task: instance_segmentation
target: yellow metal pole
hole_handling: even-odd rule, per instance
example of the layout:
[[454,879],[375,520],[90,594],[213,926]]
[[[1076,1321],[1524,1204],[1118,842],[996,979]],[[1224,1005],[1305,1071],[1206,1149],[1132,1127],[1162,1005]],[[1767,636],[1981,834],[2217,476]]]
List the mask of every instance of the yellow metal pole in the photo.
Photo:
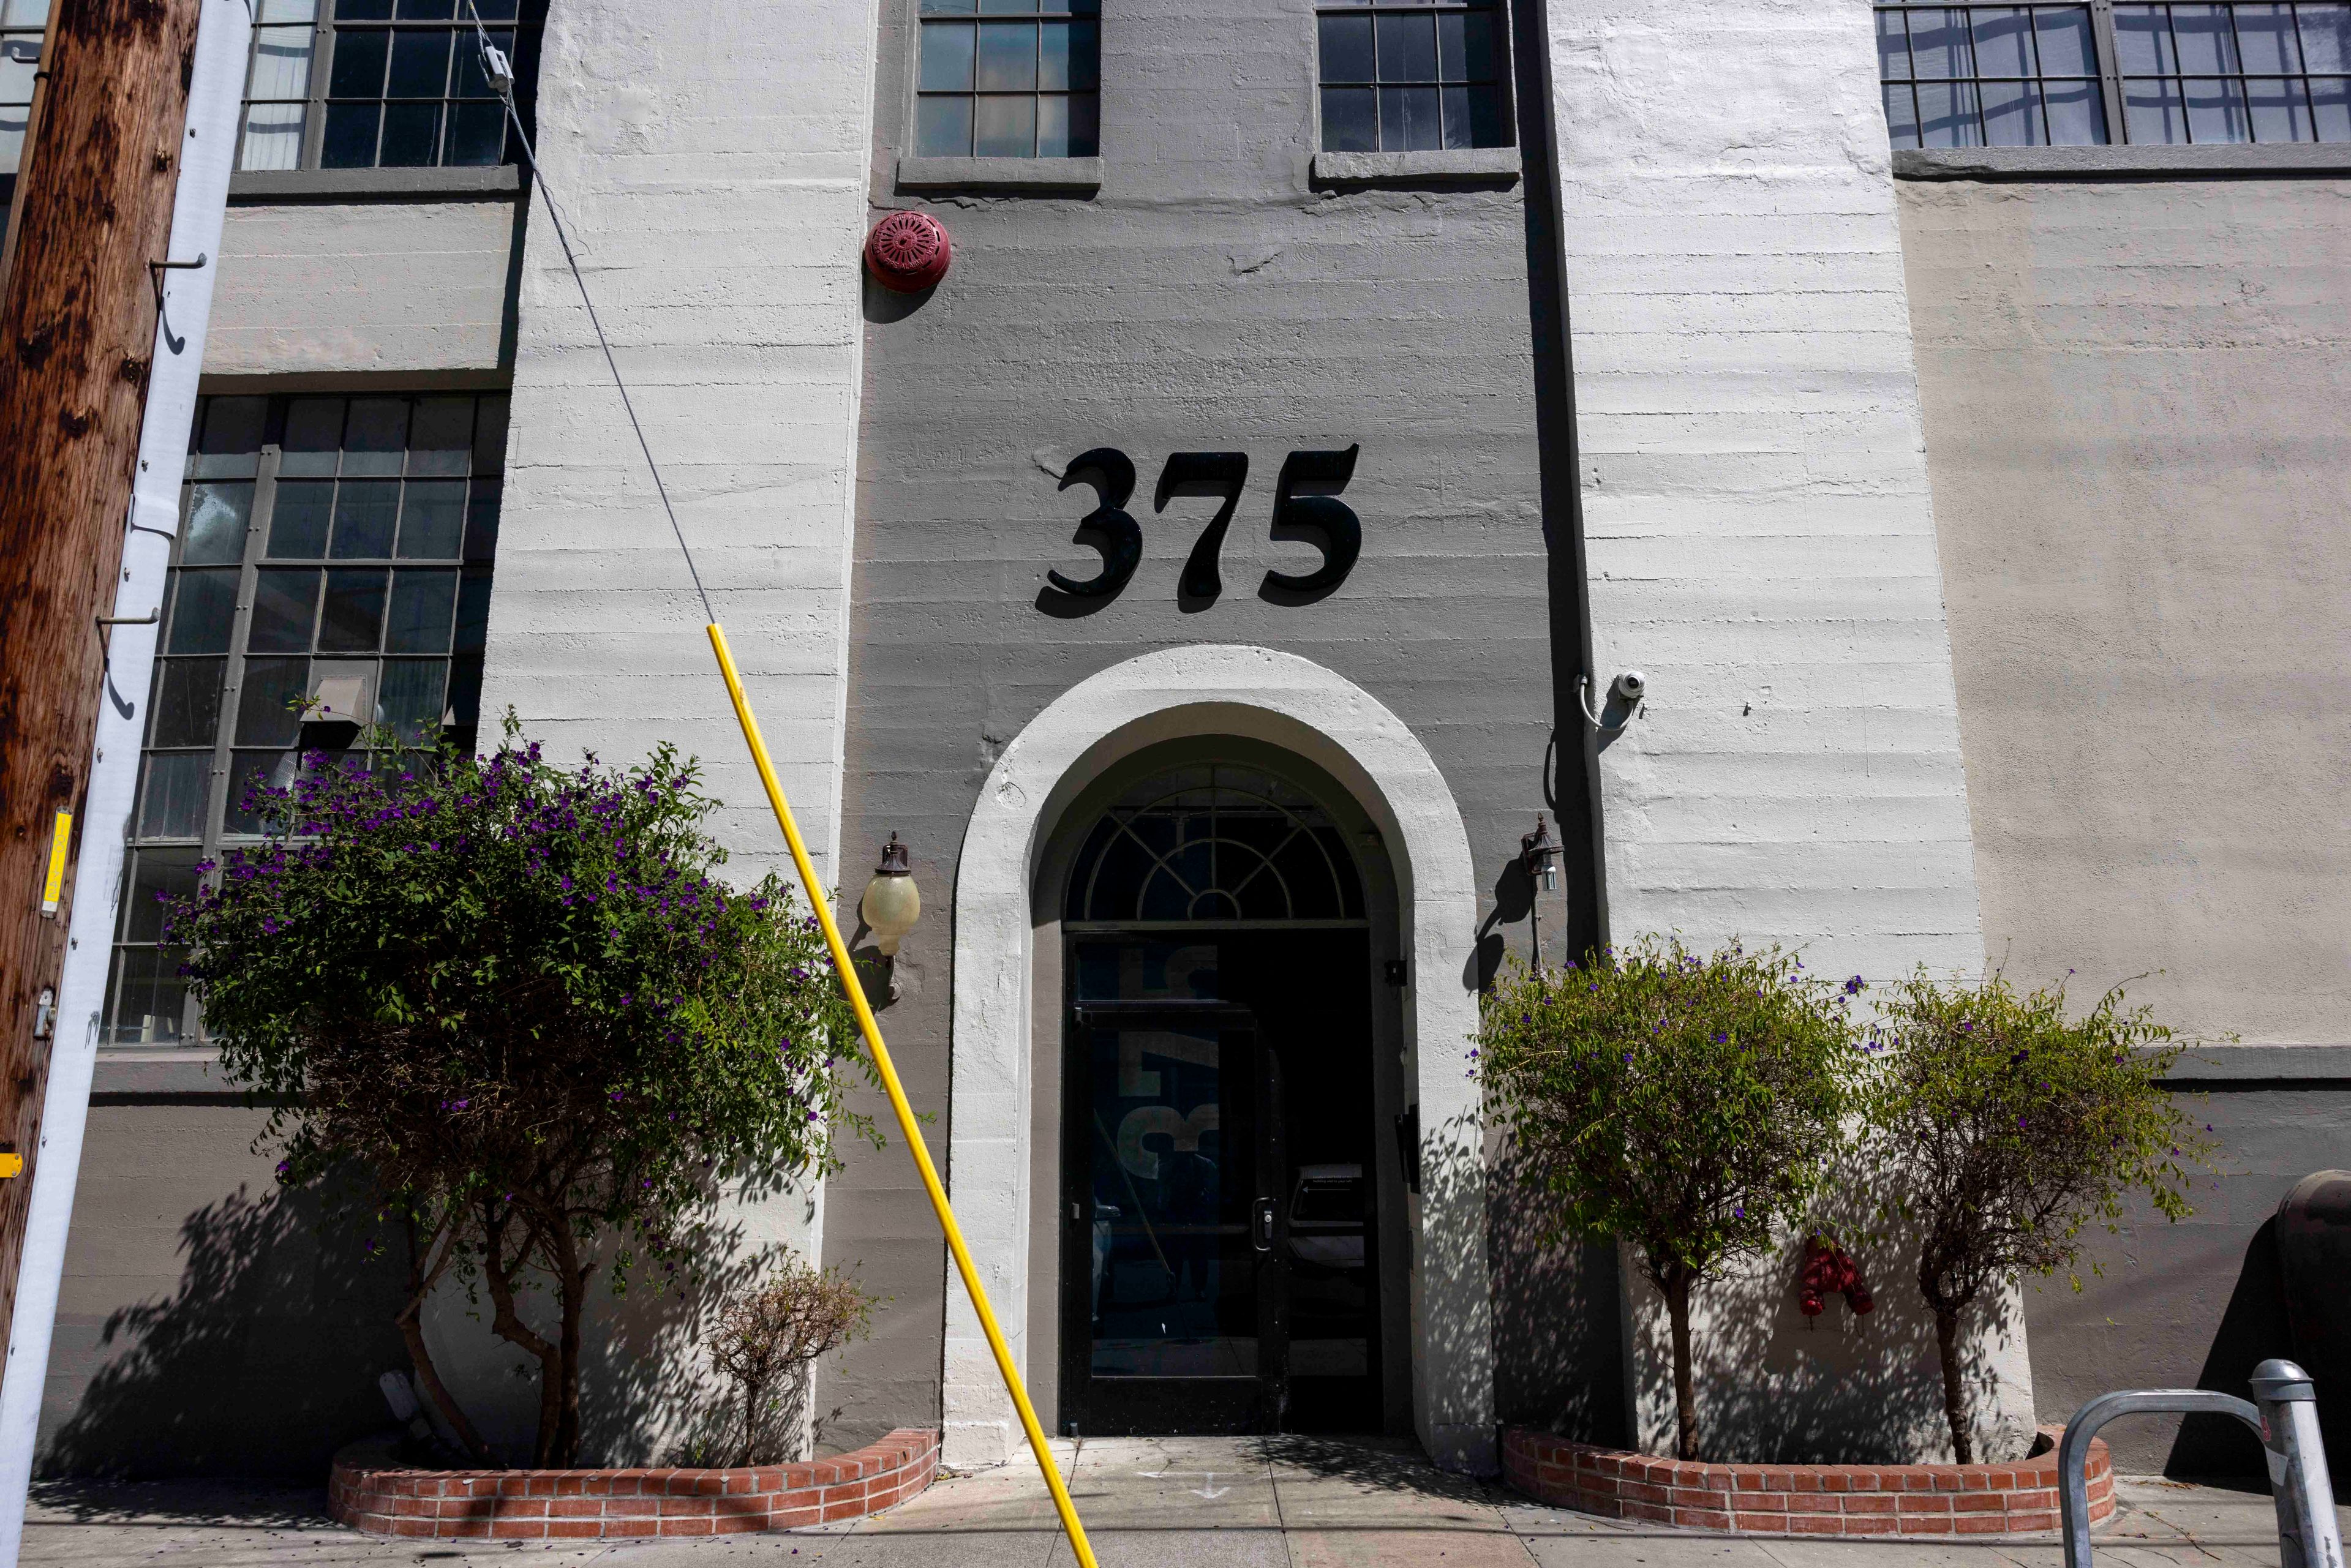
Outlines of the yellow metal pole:
[[1081,1568],[1099,1568],[1082,1525],[1050,1452],[1045,1436],[1019,1375],[845,946],[768,754],[721,627],[714,622],[706,630],[749,749],[897,1119],[958,1270]]

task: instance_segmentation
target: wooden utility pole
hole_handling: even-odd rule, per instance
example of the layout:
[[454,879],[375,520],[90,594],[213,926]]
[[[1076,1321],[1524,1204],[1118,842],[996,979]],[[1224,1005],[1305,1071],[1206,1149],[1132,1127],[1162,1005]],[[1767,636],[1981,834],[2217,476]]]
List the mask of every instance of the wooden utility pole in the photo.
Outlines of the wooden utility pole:
[[21,1174],[0,1181],[0,1343],[11,1329],[50,1044],[40,998],[59,981],[74,891],[69,869],[53,913],[43,912],[57,812],[71,812],[78,841],[103,678],[106,616],[112,615],[155,329],[156,296],[149,264],[166,257],[199,7],[196,0],[59,0],[48,27],[0,285],[0,1143],[26,1162]]

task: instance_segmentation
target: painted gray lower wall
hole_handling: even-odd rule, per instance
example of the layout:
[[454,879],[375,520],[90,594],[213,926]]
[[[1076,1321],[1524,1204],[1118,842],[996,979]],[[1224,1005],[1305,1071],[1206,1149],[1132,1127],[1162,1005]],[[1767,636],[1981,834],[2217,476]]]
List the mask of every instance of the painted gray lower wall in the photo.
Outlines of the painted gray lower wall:
[[284,1477],[317,1484],[335,1448],[390,1424],[376,1377],[407,1359],[392,1319],[402,1295],[398,1267],[381,1249],[371,1260],[365,1229],[325,1224],[315,1200],[279,1195],[269,1157],[251,1151],[268,1114],[223,1096],[99,1094],[90,1111],[38,1438],[38,1473]]
[[[2351,1043],[2351,842],[2339,782],[2351,771],[2351,183],[2333,178],[1902,183],[1896,185],[1961,715],[1987,960],[2034,983],[2075,972],[2079,992],[2135,977],[2130,991],[2189,1033],[2294,1046]],[[2277,1200],[2303,1174],[2344,1164],[2351,1145],[2351,1082],[2314,1051],[2304,1082],[2220,1086],[2189,1105],[2223,1146],[2220,1184],[2177,1227],[2136,1212],[2124,1236],[2099,1240],[2076,1296],[2061,1281],[2026,1297],[2038,1404],[2048,1420],[2111,1387],[2185,1383],[2241,1389],[2255,1361],[2286,1353],[2270,1226]],[[2251,1472],[2258,1458],[2249,1445],[2177,1423],[2119,1424],[2106,1434],[2125,1469]],[[2262,1051],[2263,1071],[2280,1080],[2302,1078],[2290,1051]]]
[[206,377],[317,374],[496,371],[512,366],[514,282],[522,210],[515,196],[458,201],[232,205],[227,213],[204,369]]
[[[876,844],[893,829],[910,842],[930,914],[900,951],[901,999],[883,1019],[935,1151],[947,1146],[950,910],[958,852],[977,791],[1003,748],[1048,703],[1088,676],[1152,649],[1204,642],[1272,647],[1307,658],[1364,688],[1401,718],[1434,758],[1460,808],[1486,918],[1495,885],[1541,806],[1552,706],[1522,206],[1517,188],[1316,191],[1309,176],[1315,142],[1313,10],[1307,0],[1146,0],[1104,18],[1102,188],[1095,199],[877,196],[877,204],[928,206],[953,235],[954,268],[932,296],[908,300],[869,291],[843,842],[852,896]],[[841,1408],[838,1441],[937,1415],[943,1253],[903,1149],[856,1150],[827,1195],[826,1256],[891,1296],[872,1343],[841,1353],[824,1375],[818,1408]],[[1279,604],[1258,596],[1264,570],[1311,568],[1311,547],[1268,541],[1272,482],[1289,450],[1363,444],[1347,499],[1364,521],[1364,555],[1344,588],[1318,604]],[[1124,593],[1090,616],[1063,620],[1038,607],[1047,568],[1090,576],[1098,556],[1070,538],[1095,500],[1091,486],[1054,487],[1069,459],[1100,444],[1121,447],[1135,461],[1144,559]],[[1169,452],[1245,449],[1252,467],[1223,558],[1224,595],[1210,607],[1180,609],[1176,578],[1215,498],[1180,497],[1155,513],[1151,491]],[[905,123],[911,2],[885,9],[875,156],[877,193],[888,193]],[[1458,987],[1474,978],[1479,931],[1462,930],[1416,984]]]

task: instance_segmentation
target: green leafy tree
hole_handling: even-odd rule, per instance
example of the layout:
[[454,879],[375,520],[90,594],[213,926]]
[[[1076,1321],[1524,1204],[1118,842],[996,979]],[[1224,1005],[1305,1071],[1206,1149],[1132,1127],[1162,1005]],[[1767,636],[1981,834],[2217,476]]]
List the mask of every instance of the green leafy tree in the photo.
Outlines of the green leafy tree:
[[1873,1064],[1861,1096],[1868,1133],[1865,1156],[1884,1193],[1883,1215],[1917,1236],[1917,1282],[1936,1321],[1945,1411],[1958,1462],[1974,1461],[1959,1354],[1960,1320],[1990,1289],[2021,1274],[2045,1274],[2074,1265],[2092,1221],[2117,1229],[2126,1196],[2139,1192],[2169,1221],[2188,1215],[2189,1165],[2206,1162],[2214,1144],[2174,1103],[2162,1082],[2182,1048],[2145,1006],[2126,1011],[2123,988],[2109,989],[2085,1016],[2069,1019],[2063,983],[2022,995],[2000,975],[1977,986],[1937,986],[1923,970],[1887,988],[1866,1034]]
[[1665,1300],[1670,1322],[1679,1457],[1699,1458],[1699,1433],[1691,1365],[1690,1303],[1693,1287],[1737,1259],[1771,1250],[1778,1228],[1800,1218],[1839,1150],[1856,1043],[1844,993],[1803,973],[1800,960],[1776,947],[1750,953],[1736,943],[1708,956],[1690,953],[1678,939],[1652,938],[1553,970],[1517,971],[1496,986],[1484,1001],[1479,1050],[1490,1098],[1552,1199],[1558,1235],[1623,1239]]
[[[490,1297],[493,1331],[536,1358],[541,1377],[534,1464],[569,1466],[579,1458],[581,1309],[600,1267],[618,1291],[640,1270],[664,1284],[688,1268],[721,1183],[831,1169],[834,1128],[872,1129],[842,1104],[849,1067],[869,1070],[815,925],[776,879],[737,889],[716,875],[725,854],[698,826],[714,804],[698,791],[696,769],[665,747],[641,768],[558,767],[519,738],[510,715],[504,744],[489,758],[427,755],[389,764],[312,754],[289,789],[256,789],[247,802],[277,830],[265,843],[227,852],[212,883],[172,911],[172,932],[193,948],[187,970],[228,1075],[279,1103],[264,1139],[281,1150],[280,1180],[303,1184],[356,1169],[368,1177],[360,1215],[408,1236],[408,1296],[399,1320],[423,1388],[479,1459],[490,1454],[434,1369],[420,1327],[424,1300],[445,1278]],[[551,1336],[527,1322],[517,1298],[542,1286],[555,1298]]]

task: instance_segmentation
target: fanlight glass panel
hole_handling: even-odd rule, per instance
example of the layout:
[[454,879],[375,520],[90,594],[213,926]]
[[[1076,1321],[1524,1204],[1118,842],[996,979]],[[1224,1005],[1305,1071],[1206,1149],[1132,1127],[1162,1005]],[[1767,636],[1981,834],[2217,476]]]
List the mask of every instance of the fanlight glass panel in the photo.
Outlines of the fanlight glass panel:
[[1072,872],[1064,915],[1071,923],[1354,922],[1364,915],[1361,878],[1341,831],[1307,792],[1265,771],[1221,764],[1202,764],[1159,775],[1135,787],[1105,811],[1088,835]]

